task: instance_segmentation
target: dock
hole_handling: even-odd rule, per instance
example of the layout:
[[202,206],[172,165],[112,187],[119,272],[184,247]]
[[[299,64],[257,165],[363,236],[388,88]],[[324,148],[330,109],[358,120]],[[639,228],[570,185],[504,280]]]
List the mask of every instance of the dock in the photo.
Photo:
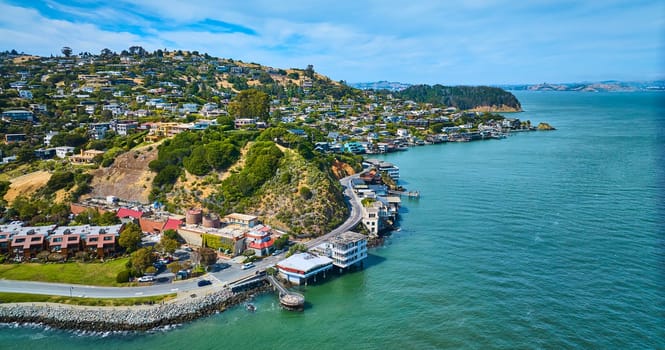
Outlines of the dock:
[[419,191],[399,191],[389,190],[388,193],[394,195],[402,196],[406,196],[410,198],[418,198],[421,196],[420,195]]
[[291,292],[283,285],[273,276],[267,276],[268,280],[279,293],[280,304],[286,309],[294,311],[302,311],[304,308],[305,299],[303,295],[299,293]]

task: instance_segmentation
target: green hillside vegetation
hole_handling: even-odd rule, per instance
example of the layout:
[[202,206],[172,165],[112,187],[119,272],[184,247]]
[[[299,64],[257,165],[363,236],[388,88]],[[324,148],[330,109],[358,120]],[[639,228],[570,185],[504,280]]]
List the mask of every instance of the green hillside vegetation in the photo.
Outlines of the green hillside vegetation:
[[213,128],[200,132],[183,132],[170,139],[165,140],[159,147],[158,158],[149,163],[149,168],[156,173],[152,183],[153,189],[151,195],[151,200],[165,201],[165,195],[173,189],[173,185],[182,174],[182,169],[199,176],[204,176],[213,171],[223,171],[237,161],[240,155],[240,150],[257,132],[226,132]]
[[486,106],[494,106],[498,107],[505,106],[512,108],[516,110],[521,110],[521,105],[515,96],[511,93],[499,88],[483,86],[445,86],[436,84],[432,86],[428,85],[414,85],[402,91],[393,94],[405,99],[423,103],[430,103],[437,105],[451,106],[463,110]]

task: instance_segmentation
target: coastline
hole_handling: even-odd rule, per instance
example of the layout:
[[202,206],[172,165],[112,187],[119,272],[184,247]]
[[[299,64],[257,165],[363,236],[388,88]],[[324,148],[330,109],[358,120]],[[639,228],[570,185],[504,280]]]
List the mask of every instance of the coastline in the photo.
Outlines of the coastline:
[[230,307],[237,305],[247,300],[256,294],[273,291],[265,280],[257,286],[237,292],[228,289],[209,291],[205,294],[188,293],[170,302],[161,304],[125,307],[96,307],[47,303],[26,303],[0,304],[0,323],[5,324],[17,323],[22,324],[36,324],[64,330],[99,332],[149,331],[158,328],[180,324],[223,311]]

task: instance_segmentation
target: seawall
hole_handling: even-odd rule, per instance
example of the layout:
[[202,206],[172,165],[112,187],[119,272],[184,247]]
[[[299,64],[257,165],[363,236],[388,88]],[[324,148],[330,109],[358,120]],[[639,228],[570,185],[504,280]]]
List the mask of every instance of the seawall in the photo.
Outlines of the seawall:
[[258,285],[252,288],[236,292],[226,289],[199,296],[191,292],[187,297],[169,303],[146,306],[122,307],[85,307],[72,305],[43,303],[24,303],[4,304],[0,305],[0,323],[34,323],[61,329],[100,332],[144,331],[191,321],[226,309],[230,307],[241,303],[254,294],[272,291],[268,283],[264,281]]

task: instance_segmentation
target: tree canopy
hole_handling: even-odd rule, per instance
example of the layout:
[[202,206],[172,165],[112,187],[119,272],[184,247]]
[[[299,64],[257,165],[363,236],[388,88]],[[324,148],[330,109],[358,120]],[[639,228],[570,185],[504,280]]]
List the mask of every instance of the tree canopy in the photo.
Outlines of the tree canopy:
[[263,121],[267,121],[269,117],[269,102],[270,100],[269,95],[264,92],[254,89],[248,89],[242,91],[232,99],[228,106],[228,110],[231,115],[236,118],[257,118]]

